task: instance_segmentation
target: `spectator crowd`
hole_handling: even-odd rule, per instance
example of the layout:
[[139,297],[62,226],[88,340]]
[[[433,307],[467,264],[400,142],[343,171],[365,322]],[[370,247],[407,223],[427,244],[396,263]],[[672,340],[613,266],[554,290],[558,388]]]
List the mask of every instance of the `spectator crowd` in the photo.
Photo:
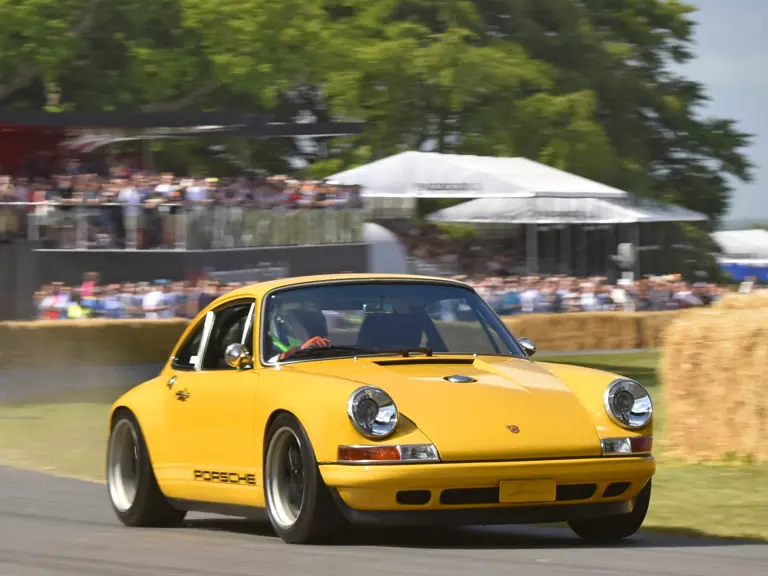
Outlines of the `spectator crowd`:
[[722,297],[729,289],[709,283],[687,283],[677,275],[644,278],[636,282],[622,279],[613,284],[604,277],[576,278],[563,275],[545,277],[536,276],[516,277],[492,277],[475,280],[461,278],[471,284],[496,312],[503,316],[516,314],[615,311],[642,312],[676,310],[710,305]]
[[46,320],[98,318],[105,319],[141,319],[192,318],[203,308],[220,296],[240,286],[237,282],[224,283],[209,279],[202,279],[194,283],[186,281],[180,282],[159,279],[152,282],[142,282],[102,285],[98,273],[87,273],[79,286],[68,286],[58,281],[44,287],[34,295],[37,319]]
[[[615,284],[608,283],[605,278],[575,278],[562,276],[542,277],[530,277],[484,278],[458,278],[473,286],[501,316],[518,314],[611,311],[659,311],[708,306],[727,293],[727,288],[705,283],[690,285],[676,276],[649,278],[634,282],[620,280]],[[238,282],[222,282],[206,277],[195,282],[162,280],[102,285],[98,273],[87,273],[79,286],[67,286],[59,282],[44,287],[33,296],[38,319],[45,320],[97,318],[114,319],[132,319],[191,318],[216,298],[242,285]]]
[[248,176],[221,179],[208,177],[192,178],[178,176],[171,173],[154,174],[123,167],[112,167],[107,176],[84,172],[74,165],[65,172],[50,179],[14,179],[0,174],[0,242],[26,237],[31,233],[53,246],[66,248],[96,246],[103,248],[175,248],[191,234],[197,239],[202,235],[210,236],[232,227],[233,222],[242,224],[244,210],[292,210],[302,208],[361,208],[360,187],[339,185],[329,181],[300,181],[284,176]]

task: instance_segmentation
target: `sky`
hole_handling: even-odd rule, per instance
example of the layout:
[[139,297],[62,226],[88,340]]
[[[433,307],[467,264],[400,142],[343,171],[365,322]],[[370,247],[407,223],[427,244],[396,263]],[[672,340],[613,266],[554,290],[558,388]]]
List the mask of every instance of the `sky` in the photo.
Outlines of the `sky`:
[[704,114],[736,120],[739,130],[753,135],[752,144],[745,152],[755,166],[753,183],[746,184],[736,181],[727,220],[768,220],[768,28],[768,0],[685,0],[699,9],[692,17],[698,24],[695,31],[696,58],[682,67],[681,72],[690,79],[702,83],[711,100]]

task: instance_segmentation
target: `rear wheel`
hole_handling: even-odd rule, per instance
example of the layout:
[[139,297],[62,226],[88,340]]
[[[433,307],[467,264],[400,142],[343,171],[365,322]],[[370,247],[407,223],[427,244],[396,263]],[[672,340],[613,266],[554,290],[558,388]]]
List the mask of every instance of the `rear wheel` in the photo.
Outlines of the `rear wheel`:
[[127,410],[121,410],[115,417],[109,438],[107,462],[107,485],[113,509],[122,523],[128,526],[172,526],[180,524],[187,513],[172,507],[159,488],[153,471],[145,441],[135,416]]
[[634,534],[639,530],[645,519],[649,507],[651,492],[651,479],[639,493],[632,512],[617,516],[569,521],[568,525],[579,537],[591,543],[600,544],[613,544]]
[[326,542],[334,538],[344,523],[342,516],[332,499],[328,488],[322,480],[309,439],[303,427],[296,418],[288,414],[280,414],[268,429],[264,469],[264,487],[267,511],[272,525],[277,535],[287,543],[306,544]]

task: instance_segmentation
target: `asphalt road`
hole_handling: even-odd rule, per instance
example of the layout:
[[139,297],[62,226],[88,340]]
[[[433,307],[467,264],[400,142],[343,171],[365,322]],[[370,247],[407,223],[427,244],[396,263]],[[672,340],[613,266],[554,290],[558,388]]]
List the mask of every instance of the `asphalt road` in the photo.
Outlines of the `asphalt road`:
[[342,575],[392,576],[541,575],[625,576],[668,575],[710,576],[768,574],[768,545],[707,539],[638,535],[616,548],[592,548],[582,544],[567,529],[523,527],[460,530],[440,533],[360,532],[333,546],[290,546],[273,536],[267,524],[203,515],[191,516],[184,527],[177,529],[132,529],[122,526],[112,513],[104,485],[0,467],[0,575],[5,576],[242,576]]

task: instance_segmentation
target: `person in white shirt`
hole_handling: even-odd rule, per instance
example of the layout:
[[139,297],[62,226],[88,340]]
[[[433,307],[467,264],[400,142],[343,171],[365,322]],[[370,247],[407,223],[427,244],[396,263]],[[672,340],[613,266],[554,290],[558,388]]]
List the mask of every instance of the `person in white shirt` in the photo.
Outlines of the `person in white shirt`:
[[141,211],[141,205],[144,199],[143,195],[139,191],[130,181],[122,181],[120,189],[117,196],[117,201],[123,205],[122,211],[124,222],[126,238],[126,248],[131,249],[136,249],[138,242],[138,235],[139,219]]
[[172,302],[169,296],[170,288],[170,283],[163,280],[158,280],[150,291],[146,293],[143,299],[142,306],[146,319],[156,319],[172,317],[174,312],[171,306]]
[[526,284],[523,291],[520,296],[522,313],[533,313],[535,310],[536,302],[540,294],[533,284]]

